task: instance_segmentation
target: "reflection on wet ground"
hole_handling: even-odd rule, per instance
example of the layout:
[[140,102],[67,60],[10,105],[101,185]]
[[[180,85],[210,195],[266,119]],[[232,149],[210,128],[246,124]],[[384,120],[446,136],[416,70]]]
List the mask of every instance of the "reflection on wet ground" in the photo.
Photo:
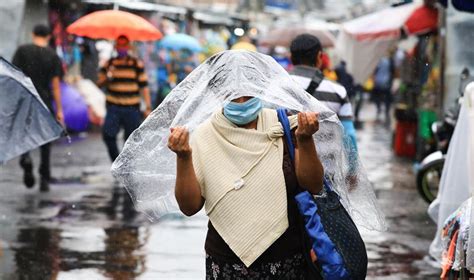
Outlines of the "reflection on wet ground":
[[[203,248],[207,219],[202,213],[190,219],[179,215],[170,215],[156,224],[151,224],[141,215],[135,212],[130,198],[124,189],[116,185],[109,172],[110,164],[99,135],[92,134],[75,139],[71,145],[59,142],[54,148],[53,173],[58,177],[50,193],[42,193],[24,188],[21,183],[21,171],[14,160],[0,169],[0,188],[2,192],[0,199],[0,279],[204,279],[204,255]],[[417,195],[414,184],[411,162],[393,157],[390,149],[391,133],[381,124],[370,121],[371,111],[367,111],[363,130],[358,132],[361,157],[377,192],[382,207],[386,214],[390,229],[384,233],[362,230],[369,255],[369,279],[438,279],[438,270],[430,266],[424,259],[435,228],[425,213],[427,205]]]

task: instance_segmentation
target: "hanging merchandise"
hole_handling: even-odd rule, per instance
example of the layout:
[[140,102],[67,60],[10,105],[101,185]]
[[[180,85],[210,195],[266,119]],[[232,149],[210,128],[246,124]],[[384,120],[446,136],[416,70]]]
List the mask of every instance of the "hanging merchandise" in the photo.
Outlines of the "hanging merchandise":
[[[457,276],[460,272],[467,276],[474,276],[474,274],[469,275],[470,273],[465,264],[466,264],[467,244],[468,244],[470,227],[472,203],[472,198],[467,199],[462,205],[447,218],[443,225],[441,233],[441,240],[443,249],[442,256],[442,268],[441,279],[447,279],[447,277]],[[464,280],[468,278],[460,278]]]

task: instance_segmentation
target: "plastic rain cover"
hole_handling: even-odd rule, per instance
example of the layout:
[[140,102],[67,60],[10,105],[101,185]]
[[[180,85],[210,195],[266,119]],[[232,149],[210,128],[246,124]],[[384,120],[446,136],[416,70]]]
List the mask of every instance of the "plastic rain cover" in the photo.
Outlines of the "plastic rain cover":
[[171,127],[185,126],[190,130],[191,136],[194,129],[227,103],[236,98],[244,96],[259,97],[266,108],[286,108],[293,112],[300,111],[309,111],[320,112],[320,128],[314,137],[318,152],[327,174],[331,174],[331,179],[344,204],[356,223],[371,229],[385,229],[385,219],[377,205],[374,193],[360,162],[352,177],[356,182],[349,185],[348,160],[343,148],[342,127],[335,114],[297,85],[282,67],[270,56],[248,51],[237,50],[218,53],[207,60],[198,67],[166,97],[162,103],[128,139],[122,152],[113,164],[112,169],[114,176],[124,184],[132,198],[138,211],[143,212],[153,221],[170,212],[179,211],[174,195],[174,189],[176,173],[176,155],[166,147]]
[[0,164],[5,162],[30,150],[59,138],[64,130],[54,118],[39,96],[30,79],[16,68],[0,57]]
[[[444,248],[441,233],[443,227],[446,219],[465,201],[473,196],[474,186],[474,83],[470,83],[466,88],[459,117],[450,143],[446,159],[441,177],[440,190],[437,197],[429,207],[428,212],[438,226],[436,235],[430,247],[430,254],[440,262],[442,262],[442,253]],[[456,260],[459,267],[459,263],[465,264],[468,269],[474,272],[474,229],[470,226],[467,244],[463,244],[466,250],[465,254],[466,260]],[[472,211],[466,215],[469,219],[469,225],[474,225],[474,203],[467,211]],[[466,225],[468,219],[464,219]]]

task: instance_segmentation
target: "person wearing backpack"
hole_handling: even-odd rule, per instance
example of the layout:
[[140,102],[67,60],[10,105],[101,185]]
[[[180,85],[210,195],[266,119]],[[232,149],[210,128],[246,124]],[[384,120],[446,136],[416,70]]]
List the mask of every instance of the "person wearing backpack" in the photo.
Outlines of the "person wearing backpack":
[[[357,158],[357,143],[355,129],[353,121],[353,112],[347,91],[343,86],[324,77],[323,73],[319,69],[323,62],[323,58],[322,46],[318,38],[310,34],[301,34],[294,39],[290,45],[291,57],[292,62],[295,67],[290,72],[291,77],[310,94],[325,105],[332,111],[336,113],[344,128],[345,137],[344,138],[344,144],[349,159]],[[351,170],[355,169],[357,163],[353,160],[349,161]]]
[[143,63],[142,61],[129,55],[130,44],[129,39],[125,36],[119,36],[116,41],[116,46],[117,56],[109,60],[100,70],[97,85],[105,89],[106,97],[106,107],[107,111],[102,131],[103,135],[103,139],[107,147],[110,158],[113,162],[118,157],[119,153],[116,139],[121,127],[125,129],[124,140],[141,124],[142,117],[140,112],[141,92],[145,101],[146,109],[143,116],[147,117],[151,111],[151,101],[148,86],[148,82]]
[[392,56],[386,56],[381,58],[374,72],[373,78],[374,82],[374,86],[372,94],[377,107],[377,120],[379,120],[382,109],[382,102],[385,106],[385,121],[388,123],[390,120],[390,109],[392,101],[392,97],[391,90],[395,73],[395,65]]

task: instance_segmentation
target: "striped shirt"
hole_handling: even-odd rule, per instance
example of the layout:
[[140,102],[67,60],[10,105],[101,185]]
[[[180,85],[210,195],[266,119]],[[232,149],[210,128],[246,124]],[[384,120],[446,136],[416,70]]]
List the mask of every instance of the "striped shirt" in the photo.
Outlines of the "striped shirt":
[[113,58],[106,63],[99,71],[99,81],[106,80],[105,87],[106,85],[106,100],[108,104],[127,106],[137,106],[141,103],[140,90],[148,86],[148,82],[147,77],[144,69],[144,65],[142,61],[133,57],[128,56],[122,59],[118,58]]
[[[350,103],[346,89],[342,86],[330,80],[324,79],[319,85],[314,92],[310,94],[323,103],[331,110],[337,114],[340,120],[351,120],[353,117],[353,112],[351,103]],[[296,66],[290,74],[295,81],[306,90],[308,88],[315,73],[314,68],[305,66]]]

